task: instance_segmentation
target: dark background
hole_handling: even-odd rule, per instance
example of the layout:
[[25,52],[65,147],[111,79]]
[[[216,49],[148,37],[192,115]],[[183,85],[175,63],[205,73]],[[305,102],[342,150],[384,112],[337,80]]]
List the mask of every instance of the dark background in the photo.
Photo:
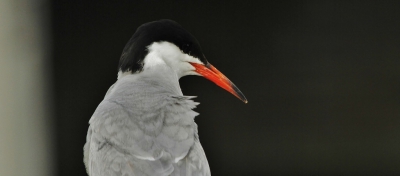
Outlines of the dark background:
[[207,155],[213,175],[317,175],[400,174],[400,1],[385,2],[377,1],[286,1],[280,2],[218,1],[154,1],[92,1],[60,0],[52,2],[53,63],[56,115],[57,167],[59,176],[86,175],[83,162],[83,148],[89,119],[109,87],[116,81],[118,61],[123,48],[138,26],[144,23],[160,19],[171,19],[177,21],[198,39],[208,60],[234,82],[248,98],[249,103],[245,104],[204,78],[192,76],[181,78],[181,86],[185,95],[197,95],[200,106],[196,109],[200,114],[196,119],[202,144]]

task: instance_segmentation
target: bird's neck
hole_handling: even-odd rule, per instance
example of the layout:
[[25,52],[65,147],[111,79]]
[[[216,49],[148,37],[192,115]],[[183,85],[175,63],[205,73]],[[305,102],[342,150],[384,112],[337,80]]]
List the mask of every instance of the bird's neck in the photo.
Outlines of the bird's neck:
[[127,72],[118,74],[118,81],[127,82],[132,82],[139,83],[150,86],[156,86],[163,90],[164,91],[170,92],[176,95],[182,95],[182,92],[180,88],[179,82],[179,78],[175,71],[173,69],[163,62],[157,62],[159,63],[154,63],[150,66],[146,67],[146,65],[144,68],[141,72],[137,73],[132,73],[134,74]]

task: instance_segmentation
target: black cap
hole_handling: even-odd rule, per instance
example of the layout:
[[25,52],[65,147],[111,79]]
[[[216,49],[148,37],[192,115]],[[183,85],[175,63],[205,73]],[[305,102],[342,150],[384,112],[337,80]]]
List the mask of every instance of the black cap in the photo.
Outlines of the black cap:
[[129,71],[133,73],[142,71],[144,62],[143,61],[145,57],[148,53],[148,46],[155,42],[160,42],[164,41],[172,43],[179,47],[182,52],[190,55],[197,58],[204,63],[208,63],[206,59],[201,50],[201,48],[198,42],[193,35],[192,35],[187,31],[180,25],[173,20],[162,20],[146,23],[139,27],[125,46],[120,59],[119,64],[119,70],[123,72]]

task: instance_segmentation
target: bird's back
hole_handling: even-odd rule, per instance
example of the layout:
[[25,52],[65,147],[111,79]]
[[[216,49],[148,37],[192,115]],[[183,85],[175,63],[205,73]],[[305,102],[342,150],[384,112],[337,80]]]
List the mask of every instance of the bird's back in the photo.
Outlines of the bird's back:
[[87,170],[90,176],[121,176],[130,175],[134,176],[145,175],[151,175],[155,176],[162,175],[210,175],[209,167],[203,150],[198,140],[197,127],[193,118],[198,114],[192,110],[198,104],[190,99],[193,97],[183,96],[180,90],[176,90],[168,88],[158,80],[146,79],[136,75],[128,75],[118,80],[110,89],[105,98],[96,109],[90,121],[90,125],[85,146],[85,162]]

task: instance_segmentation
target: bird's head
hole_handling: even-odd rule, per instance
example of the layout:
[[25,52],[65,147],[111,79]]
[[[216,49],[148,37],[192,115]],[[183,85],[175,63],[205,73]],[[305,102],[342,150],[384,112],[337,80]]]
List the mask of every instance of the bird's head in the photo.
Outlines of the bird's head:
[[226,90],[247,104],[247,100],[241,91],[225,76],[207,61],[196,38],[177,23],[171,20],[160,20],[141,25],[136,31],[126,45],[121,56],[119,64],[119,71],[123,73],[139,73],[150,68],[155,64],[164,63],[174,70],[178,77],[179,78],[188,75],[197,75],[202,76],[210,80],[222,88]]

